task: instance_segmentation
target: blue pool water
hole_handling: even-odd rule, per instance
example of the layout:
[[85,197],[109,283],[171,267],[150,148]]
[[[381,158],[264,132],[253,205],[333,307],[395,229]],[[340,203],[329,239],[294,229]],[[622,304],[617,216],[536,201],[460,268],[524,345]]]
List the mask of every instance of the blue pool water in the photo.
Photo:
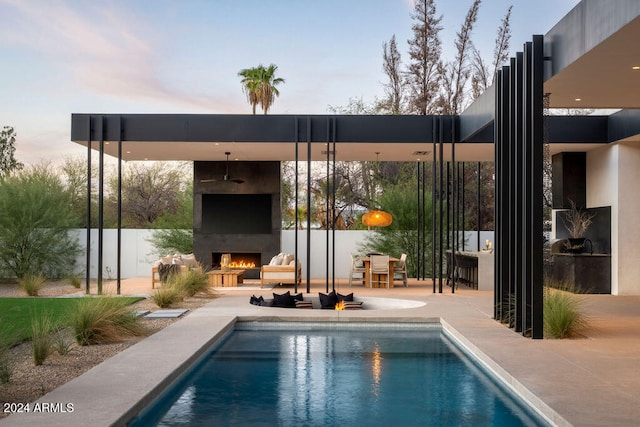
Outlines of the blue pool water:
[[236,330],[187,376],[132,424],[136,426],[356,426],[526,426],[547,425],[534,416],[471,362],[439,329],[423,330],[313,330],[261,330]]

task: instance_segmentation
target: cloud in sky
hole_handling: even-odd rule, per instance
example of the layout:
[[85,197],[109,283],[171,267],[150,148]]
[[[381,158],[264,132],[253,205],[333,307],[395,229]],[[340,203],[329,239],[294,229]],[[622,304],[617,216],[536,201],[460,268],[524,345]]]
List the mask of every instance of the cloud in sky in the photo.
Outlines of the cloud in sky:
[[[287,81],[270,114],[323,114],[329,106],[347,105],[351,97],[371,101],[382,94],[382,43],[396,34],[405,63],[408,59],[407,40],[412,37],[410,16],[415,0],[328,0],[317,2],[246,0],[242,1],[158,0],[153,2],[131,0],[0,0],[0,54],[3,58],[0,68],[0,125],[13,125],[18,133],[16,156],[25,163],[44,158],[62,158],[67,151],[77,151],[78,146],[69,141],[70,115],[74,113],[210,113],[249,114],[251,110],[242,92],[236,71],[262,63],[279,65],[278,74]],[[491,55],[497,27],[509,4],[514,3],[512,47],[517,51],[531,35],[545,30],[579,0],[500,1],[483,1],[473,43],[487,56]],[[453,41],[471,1],[457,2],[437,0],[438,13],[444,16],[442,37],[445,58],[451,58]]]
[[125,10],[109,2],[84,2],[72,3],[57,1],[41,1],[0,0],[4,4],[14,9],[13,20],[1,30],[6,41],[21,46],[64,64],[74,82],[94,94],[120,98],[144,99],[165,102],[172,105],[181,104],[185,107],[208,111],[214,110],[218,107],[207,97],[182,92],[161,79],[159,67],[161,60],[158,46],[162,41],[162,34],[148,26],[140,16],[136,16],[132,10]]

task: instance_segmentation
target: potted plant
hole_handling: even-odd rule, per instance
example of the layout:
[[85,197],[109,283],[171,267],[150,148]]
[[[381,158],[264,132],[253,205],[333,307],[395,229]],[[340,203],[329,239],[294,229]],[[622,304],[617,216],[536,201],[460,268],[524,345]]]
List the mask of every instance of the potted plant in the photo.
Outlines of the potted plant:
[[575,203],[571,200],[569,200],[571,208],[564,214],[566,215],[560,217],[571,237],[568,238],[567,251],[571,253],[582,253],[584,248],[586,232],[590,225],[595,214],[590,213],[585,210],[577,208]]

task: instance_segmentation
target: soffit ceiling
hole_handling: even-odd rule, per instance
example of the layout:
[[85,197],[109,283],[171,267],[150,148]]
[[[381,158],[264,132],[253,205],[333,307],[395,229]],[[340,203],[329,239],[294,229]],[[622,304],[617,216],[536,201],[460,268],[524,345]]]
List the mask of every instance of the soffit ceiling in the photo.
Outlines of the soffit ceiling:
[[632,67],[640,67],[640,16],[610,36],[549,79],[545,82],[544,91],[551,94],[550,99],[550,104],[552,108],[590,109],[594,108],[609,109],[633,109],[640,108],[640,70]]

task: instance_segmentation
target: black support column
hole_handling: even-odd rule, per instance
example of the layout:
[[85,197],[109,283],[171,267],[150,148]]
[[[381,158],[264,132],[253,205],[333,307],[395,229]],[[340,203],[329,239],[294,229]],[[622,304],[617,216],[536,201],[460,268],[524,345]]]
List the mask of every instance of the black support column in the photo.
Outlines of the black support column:
[[495,147],[496,187],[495,266],[495,301],[494,312],[496,319],[507,323],[518,332],[536,339],[543,338],[543,277],[542,272],[543,252],[543,205],[542,182],[543,154],[543,36],[534,36],[533,41],[525,44],[523,52],[517,53],[508,66],[499,71],[496,78]]

